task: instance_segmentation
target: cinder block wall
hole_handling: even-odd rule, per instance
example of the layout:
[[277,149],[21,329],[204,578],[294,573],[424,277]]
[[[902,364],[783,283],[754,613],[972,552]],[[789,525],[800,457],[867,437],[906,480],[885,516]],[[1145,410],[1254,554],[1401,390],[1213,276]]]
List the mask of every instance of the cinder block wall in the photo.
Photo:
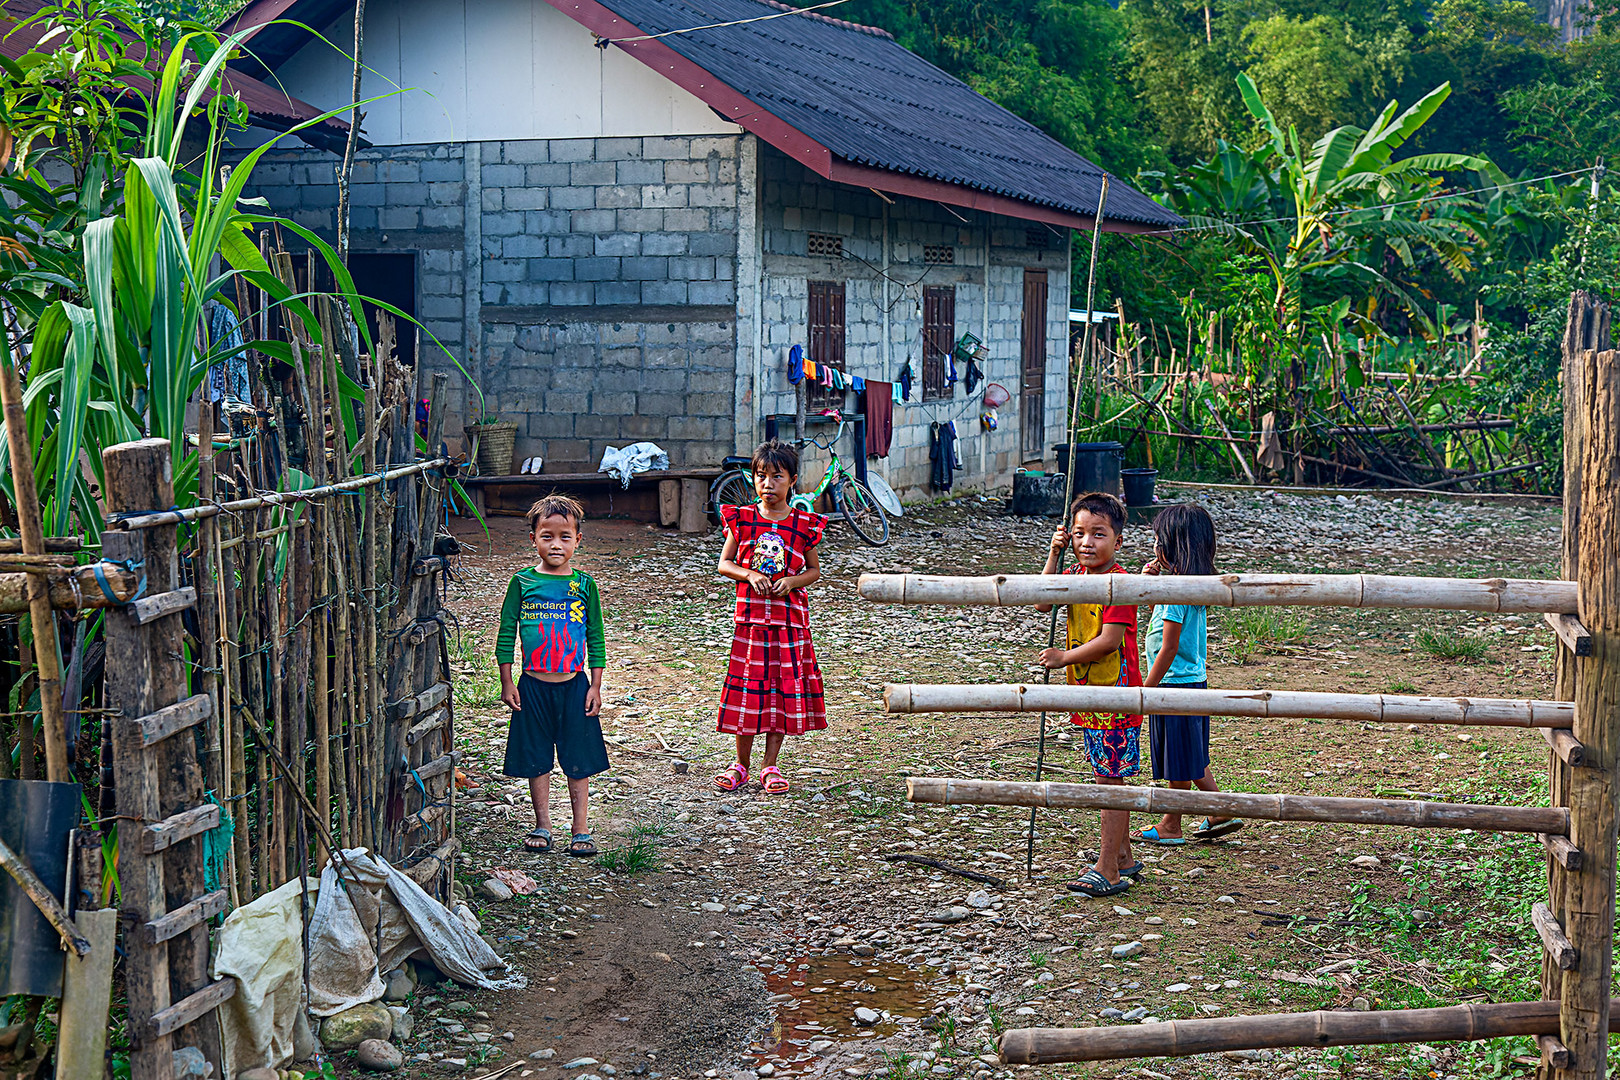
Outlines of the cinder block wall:
[[[351,249],[357,252],[417,252],[417,315],[478,381],[487,413],[518,422],[517,456],[545,456],[548,471],[594,470],[607,446],[648,439],[666,448],[674,465],[708,466],[733,449],[736,356],[738,137],[670,137],[537,140],[373,148],[358,155],[351,185]],[[329,238],[335,233],[335,158],[311,149],[268,154],[255,173],[251,193],[265,196],[277,210]],[[454,433],[478,406],[459,375],[453,375]],[[424,368],[455,371],[454,365],[423,343]]]
[[[837,280],[846,283],[846,369],[867,379],[894,381],[909,359],[915,378],[911,400],[894,407],[894,433],[889,456],[868,464],[906,498],[929,495],[931,424],[955,421],[963,467],[955,475],[956,488],[985,488],[1005,484],[1026,458],[1051,459],[1050,445],[1064,441],[1069,299],[1068,232],[1034,227],[1044,246],[1032,247],[1029,223],[901,196],[888,204],[872,192],[829,183],[772,148],[760,149],[760,173],[764,184],[759,212],[764,282],[761,316],[763,349],[759,393],[765,412],[792,413],[794,394],[786,376],[787,354],[793,344],[808,344],[808,280]],[[923,403],[921,379],[922,289],[930,284],[955,286],[956,337],[970,332],[987,342],[990,358],[980,366],[989,381],[1003,385],[1014,397],[998,411],[998,430],[986,433],[979,422],[985,383],[969,394],[959,381],[948,398]],[[1019,399],[1024,269],[1047,270],[1045,436],[1041,451],[1027,456],[1020,445]],[[807,255],[810,233],[837,235],[843,242],[843,259]],[[925,262],[925,246],[951,247],[950,264]],[[813,455],[807,465],[807,484],[818,478],[825,464]],[[888,232],[887,290],[884,281],[884,229]],[[848,461],[854,448],[847,436],[839,452]],[[857,396],[846,393],[846,409],[859,408]],[[887,348],[884,335],[884,308],[888,309]]]

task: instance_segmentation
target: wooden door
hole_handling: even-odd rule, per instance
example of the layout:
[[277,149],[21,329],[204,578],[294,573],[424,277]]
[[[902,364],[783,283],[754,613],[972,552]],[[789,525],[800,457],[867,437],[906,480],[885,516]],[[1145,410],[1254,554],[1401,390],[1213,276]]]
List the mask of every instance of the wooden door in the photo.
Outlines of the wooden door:
[[1046,385],[1046,312],[1048,296],[1047,271],[1026,269],[1024,276],[1021,351],[1020,411],[1022,436],[1021,447],[1026,459],[1042,458],[1045,452],[1044,404]]

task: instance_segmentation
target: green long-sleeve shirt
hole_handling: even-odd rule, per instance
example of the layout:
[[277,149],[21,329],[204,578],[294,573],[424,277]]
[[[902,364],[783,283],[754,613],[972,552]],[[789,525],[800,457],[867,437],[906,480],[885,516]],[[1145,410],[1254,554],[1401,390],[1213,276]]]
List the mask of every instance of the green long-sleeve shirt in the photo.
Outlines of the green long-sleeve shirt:
[[516,574],[509,585],[503,605],[496,650],[497,663],[511,663],[514,644],[520,643],[522,671],[544,674],[564,674],[605,667],[605,648],[600,597],[594,578],[578,569],[567,575],[546,574],[530,566]]

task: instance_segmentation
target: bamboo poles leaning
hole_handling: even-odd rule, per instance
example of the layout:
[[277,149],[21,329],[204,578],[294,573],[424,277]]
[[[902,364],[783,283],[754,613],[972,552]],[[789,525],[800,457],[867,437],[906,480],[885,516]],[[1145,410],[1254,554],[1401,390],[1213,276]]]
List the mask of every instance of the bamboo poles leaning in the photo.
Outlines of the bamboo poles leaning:
[[859,593],[865,599],[878,603],[1001,606],[1092,604],[1136,606],[1163,603],[1224,607],[1261,606],[1318,606],[1479,611],[1494,613],[1536,613],[1577,614],[1577,587],[1574,582],[1521,579],[1461,579],[1349,574],[1235,574],[1207,576],[1108,574],[1086,575],[1000,575],[981,577],[867,574],[860,576]]
[[1383,723],[1418,723],[1469,726],[1568,729],[1574,725],[1574,708],[1570,702],[1509,699],[1311,692],[1263,689],[1250,690],[1027,684],[990,685],[970,684],[889,684],[884,691],[888,713],[1092,711],[1131,714],[1336,719]]
[[946,805],[990,805],[1119,810],[1144,813],[1202,814],[1217,817],[1238,817],[1282,821],[1307,821],[1424,828],[1450,828],[1563,836],[1569,832],[1570,811],[1557,807],[1524,807],[1376,799],[1245,793],[1072,783],[995,781],[949,778],[907,777],[908,799],[913,802]]

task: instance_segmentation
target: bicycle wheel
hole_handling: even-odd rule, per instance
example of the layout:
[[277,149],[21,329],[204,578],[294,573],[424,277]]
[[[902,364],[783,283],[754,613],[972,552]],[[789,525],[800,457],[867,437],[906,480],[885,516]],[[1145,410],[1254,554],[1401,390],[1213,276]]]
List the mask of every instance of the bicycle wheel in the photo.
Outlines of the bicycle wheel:
[[750,475],[743,470],[733,469],[722,473],[712,484],[709,491],[710,508],[714,518],[718,523],[721,519],[721,507],[727,505],[751,505],[757,502],[757,497]]
[[887,516],[871,491],[859,481],[850,477],[845,477],[836,489],[839,506],[852,529],[868,544],[874,546],[885,546],[889,539],[889,526]]

